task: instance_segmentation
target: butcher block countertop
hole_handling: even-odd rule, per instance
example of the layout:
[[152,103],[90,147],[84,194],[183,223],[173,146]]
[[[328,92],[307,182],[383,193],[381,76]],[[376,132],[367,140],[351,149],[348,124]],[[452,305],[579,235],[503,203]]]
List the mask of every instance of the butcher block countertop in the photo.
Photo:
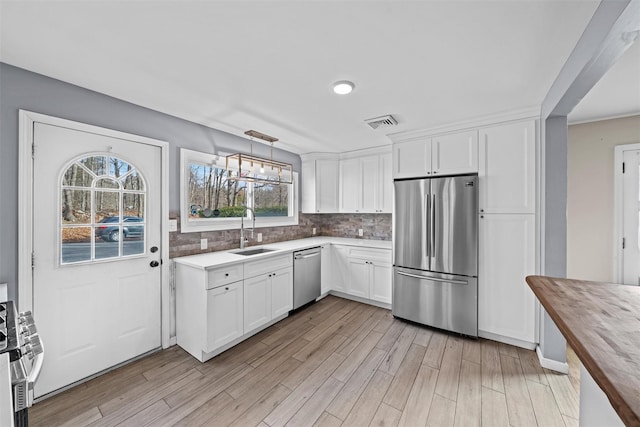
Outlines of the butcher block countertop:
[[528,276],[526,281],[595,381],[607,396],[613,408],[627,426],[640,426],[640,287],[539,276]]

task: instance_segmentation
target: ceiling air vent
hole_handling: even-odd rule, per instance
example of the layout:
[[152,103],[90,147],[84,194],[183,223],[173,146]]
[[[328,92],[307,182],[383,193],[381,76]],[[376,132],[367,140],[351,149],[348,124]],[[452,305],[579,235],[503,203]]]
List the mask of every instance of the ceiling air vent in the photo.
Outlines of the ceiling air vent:
[[389,127],[396,126],[398,123],[394,117],[390,115],[387,115],[379,117],[370,119],[366,119],[365,122],[374,129]]

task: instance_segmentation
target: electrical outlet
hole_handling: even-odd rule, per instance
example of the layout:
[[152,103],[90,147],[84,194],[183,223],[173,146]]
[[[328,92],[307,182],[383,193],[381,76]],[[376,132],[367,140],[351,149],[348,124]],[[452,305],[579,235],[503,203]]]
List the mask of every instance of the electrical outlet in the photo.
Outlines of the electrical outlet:
[[359,237],[363,237],[363,229],[358,229],[358,235]]
[[312,228],[312,234],[315,235],[316,235],[316,228],[314,228],[316,227]]
[[178,230],[177,225],[177,219],[169,219],[169,232],[175,232]]
[[206,238],[204,238],[200,240],[200,244],[201,250],[206,250],[207,248],[207,244],[208,242]]
[[262,242],[263,240],[263,238],[262,233],[257,233],[257,239],[256,237],[257,242]]

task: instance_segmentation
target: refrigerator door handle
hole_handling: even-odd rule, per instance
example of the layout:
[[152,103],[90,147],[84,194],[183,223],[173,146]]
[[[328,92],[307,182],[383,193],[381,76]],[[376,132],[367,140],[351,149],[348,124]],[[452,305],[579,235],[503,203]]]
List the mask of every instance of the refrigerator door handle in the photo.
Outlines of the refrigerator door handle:
[[436,253],[435,254],[436,248],[435,238],[436,226],[436,195],[432,193],[431,214],[431,225],[430,223],[431,231],[431,236],[430,243],[431,249],[429,255],[433,258],[430,264],[432,269],[434,268]]
[[397,274],[413,278],[438,282],[456,284],[462,285],[466,285],[469,283],[465,281],[444,279],[433,277],[429,277],[418,275],[408,273],[400,271],[397,271]]
[[425,221],[426,223],[424,228],[426,231],[426,238],[424,242],[426,249],[426,256],[429,262],[427,265],[430,266],[431,250],[431,230],[430,226],[431,218],[431,201],[429,195],[425,198],[426,210],[426,216]]

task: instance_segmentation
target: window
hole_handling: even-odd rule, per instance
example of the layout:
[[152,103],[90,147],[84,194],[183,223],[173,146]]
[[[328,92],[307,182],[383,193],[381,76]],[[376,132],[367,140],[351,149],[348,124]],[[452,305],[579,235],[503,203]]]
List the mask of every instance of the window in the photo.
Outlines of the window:
[[256,218],[256,227],[298,225],[298,216],[296,200],[297,174],[294,173],[294,184],[280,184],[267,182],[275,178],[275,173],[255,165],[255,172],[263,181],[250,182],[236,179],[232,176],[227,176],[225,157],[181,149],[181,184],[182,192],[181,215],[181,228],[183,232],[232,229],[240,228],[241,218],[251,220],[254,211]]
[[146,188],[143,178],[134,166],[118,158],[106,154],[87,156],[74,161],[64,171],[60,185],[61,195],[60,200],[60,264],[71,264],[127,257],[144,254]]

